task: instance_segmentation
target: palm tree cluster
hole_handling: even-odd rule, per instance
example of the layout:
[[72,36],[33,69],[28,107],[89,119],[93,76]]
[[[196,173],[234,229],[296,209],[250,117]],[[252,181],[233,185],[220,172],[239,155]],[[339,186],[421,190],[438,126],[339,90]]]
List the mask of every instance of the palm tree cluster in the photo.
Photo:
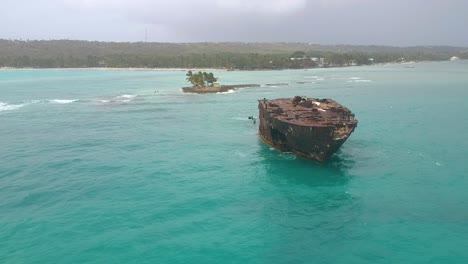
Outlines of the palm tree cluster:
[[186,80],[191,83],[194,87],[198,87],[213,86],[214,83],[217,82],[218,78],[214,77],[213,73],[211,71],[210,73],[204,72],[199,71],[198,73],[193,73],[192,71],[188,71],[186,75],[187,76]]

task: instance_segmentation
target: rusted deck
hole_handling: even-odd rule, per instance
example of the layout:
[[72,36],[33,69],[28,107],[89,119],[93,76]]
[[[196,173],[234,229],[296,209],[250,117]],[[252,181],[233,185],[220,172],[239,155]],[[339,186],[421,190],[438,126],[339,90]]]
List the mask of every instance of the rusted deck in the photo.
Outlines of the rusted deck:
[[357,120],[354,120],[355,116],[349,109],[342,105],[331,99],[325,99],[309,98],[296,96],[293,99],[289,98],[284,98],[272,100],[259,100],[259,102],[267,112],[269,112],[271,117],[293,124],[304,126],[328,126],[332,124],[337,124],[344,121],[348,123],[357,123]]

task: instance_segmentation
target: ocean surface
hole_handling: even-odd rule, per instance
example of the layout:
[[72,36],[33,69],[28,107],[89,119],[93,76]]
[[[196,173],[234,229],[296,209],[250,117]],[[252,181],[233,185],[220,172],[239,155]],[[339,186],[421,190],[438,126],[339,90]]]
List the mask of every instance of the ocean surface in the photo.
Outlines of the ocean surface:
[[[240,72],[215,72],[223,84],[253,83],[264,84],[288,82],[287,86],[269,86],[211,95],[182,94],[180,87],[186,86],[184,71],[0,70],[0,263],[468,263],[468,61],[400,65],[302,70]],[[258,124],[254,124],[246,117],[258,114],[257,99],[291,97],[297,95],[334,99],[352,109],[360,123],[351,137],[327,164],[320,164],[275,151],[261,142],[257,134]]]

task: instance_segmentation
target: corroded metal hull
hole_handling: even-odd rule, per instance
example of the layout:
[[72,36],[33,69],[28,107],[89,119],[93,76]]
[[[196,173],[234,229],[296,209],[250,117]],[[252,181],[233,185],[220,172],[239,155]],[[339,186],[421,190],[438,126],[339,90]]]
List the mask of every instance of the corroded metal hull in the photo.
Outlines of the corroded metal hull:
[[[328,160],[341,146],[349,137],[357,125],[358,121],[354,119],[354,115],[349,111],[339,118],[331,118],[328,120],[320,114],[315,114],[318,120],[314,120],[315,116],[309,116],[305,121],[301,115],[307,114],[307,111],[312,111],[313,107],[308,108],[295,105],[290,109],[284,109],[285,105],[278,105],[275,100],[269,101],[263,100],[259,102],[259,118],[260,122],[259,129],[259,134],[263,141],[269,145],[283,152],[292,152],[301,157],[322,162]],[[288,99],[278,99],[282,101]],[[298,117],[297,113],[302,113]],[[327,117],[336,117],[330,115]]]

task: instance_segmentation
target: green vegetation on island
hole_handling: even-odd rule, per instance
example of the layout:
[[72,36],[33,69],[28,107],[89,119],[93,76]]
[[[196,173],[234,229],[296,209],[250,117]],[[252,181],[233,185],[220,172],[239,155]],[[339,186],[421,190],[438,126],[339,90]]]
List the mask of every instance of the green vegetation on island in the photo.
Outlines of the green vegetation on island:
[[182,87],[183,92],[188,93],[194,93],[203,94],[212,93],[227,92],[231,90],[236,90],[242,88],[249,88],[258,87],[261,85],[255,84],[241,84],[221,85],[217,83],[218,79],[212,72],[208,73],[199,71],[198,73],[193,73],[190,69],[186,74],[186,81],[191,83],[193,85],[190,87]]
[[296,69],[320,67],[335,67],[355,65],[367,65],[381,63],[411,61],[436,61],[449,60],[453,55],[463,59],[468,59],[468,48],[446,47],[399,47],[377,46],[327,45],[320,45],[305,43],[162,43],[125,43],[86,41],[62,40],[38,41],[12,40],[0,40],[0,67],[29,68],[86,68],[90,67],[131,68],[214,68],[247,70],[264,69]]
[[186,76],[187,76],[186,80],[191,83],[194,87],[200,87],[213,86],[216,81],[217,83],[218,78],[214,77],[214,75],[211,71],[210,73],[204,72],[199,71],[198,73],[193,73],[191,70],[187,72]]

